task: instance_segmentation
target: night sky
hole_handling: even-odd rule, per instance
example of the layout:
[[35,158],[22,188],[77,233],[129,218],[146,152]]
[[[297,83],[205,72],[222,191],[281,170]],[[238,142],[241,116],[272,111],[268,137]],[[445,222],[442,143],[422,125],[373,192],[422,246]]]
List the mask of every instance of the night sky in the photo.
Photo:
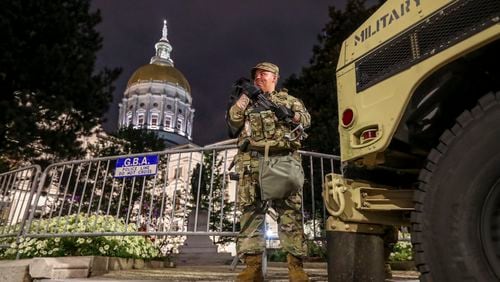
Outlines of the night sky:
[[241,76],[249,77],[250,68],[260,61],[271,61],[280,67],[281,81],[293,74],[298,74],[303,66],[307,66],[312,55],[312,47],[318,43],[317,37],[329,20],[328,7],[333,5],[340,9],[344,8],[345,0],[260,0],[256,1],[238,0],[111,0],[95,0],[92,7],[100,9],[103,21],[97,28],[104,38],[104,46],[98,55],[97,68],[108,67],[121,67],[123,72],[115,84],[114,100],[106,116],[107,120],[103,127],[109,132],[117,130],[118,103],[121,99],[129,78],[137,68],[147,63],[155,53],[154,44],[160,39],[164,18],[168,23],[168,39],[173,48],[171,55],[175,67],[182,72],[190,83],[195,111],[193,134],[193,142],[201,146],[223,140],[227,138],[224,116],[228,96],[233,82]]

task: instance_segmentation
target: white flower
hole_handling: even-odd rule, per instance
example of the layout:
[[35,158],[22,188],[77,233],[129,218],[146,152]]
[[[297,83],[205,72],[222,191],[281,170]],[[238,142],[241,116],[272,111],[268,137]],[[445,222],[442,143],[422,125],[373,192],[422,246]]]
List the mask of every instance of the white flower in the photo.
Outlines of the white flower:
[[86,241],[87,243],[91,243],[92,241],[91,237],[90,239],[89,237]]
[[109,245],[105,245],[104,248],[106,250],[110,249],[109,248]]
[[57,237],[53,240],[57,243],[60,242],[61,239],[58,237]]
[[104,254],[106,252],[102,246],[101,248],[100,246],[99,251]]
[[78,238],[76,242],[79,244],[81,244],[85,242],[85,239],[83,238]]

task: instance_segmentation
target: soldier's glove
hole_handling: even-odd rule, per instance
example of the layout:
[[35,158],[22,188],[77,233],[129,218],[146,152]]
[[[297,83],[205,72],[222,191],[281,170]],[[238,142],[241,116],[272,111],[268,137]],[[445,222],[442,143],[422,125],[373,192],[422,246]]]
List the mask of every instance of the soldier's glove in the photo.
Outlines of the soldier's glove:
[[290,122],[292,121],[295,114],[292,110],[282,105],[279,105],[274,111],[276,116],[278,119],[279,120]]
[[249,79],[242,77],[235,82],[235,86],[241,90],[240,94],[244,94],[250,98],[250,99],[254,100],[256,99],[258,95],[262,93],[262,91],[254,85],[253,84]]

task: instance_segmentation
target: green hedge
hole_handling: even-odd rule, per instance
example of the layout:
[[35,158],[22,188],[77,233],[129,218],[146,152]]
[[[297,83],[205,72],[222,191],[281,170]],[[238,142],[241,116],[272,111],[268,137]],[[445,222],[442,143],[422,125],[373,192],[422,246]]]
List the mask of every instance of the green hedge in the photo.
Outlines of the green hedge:
[[[18,251],[21,258],[42,257],[73,256],[82,256],[93,255],[150,259],[160,257],[160,252],[150,239],[144,236],[100,236],[98,237],[61,237],[39,238],[21,238],[19,244],[16,244],[14,238],[5,238],[0,241],[3,244],[7,243],[11,246],[6,249],[0,250],[0,258],[5,259],[14,259]],[[30,233],[34,233],[39,229],[44,233],[59,234],[63,233],[86,232],[90,233],[99,232],[136,232],[138,227],[134,224],[130,224],[126,225],[122,219],[116,219],[111,216],[100,216],[69,215],[71,216],[58,217],[47,220],[33,220]]]
[[390,261],[409,261],[413,260],[412,250],[412,246],[411,242],[407,241],[398,241],[394,246],[389,258]]

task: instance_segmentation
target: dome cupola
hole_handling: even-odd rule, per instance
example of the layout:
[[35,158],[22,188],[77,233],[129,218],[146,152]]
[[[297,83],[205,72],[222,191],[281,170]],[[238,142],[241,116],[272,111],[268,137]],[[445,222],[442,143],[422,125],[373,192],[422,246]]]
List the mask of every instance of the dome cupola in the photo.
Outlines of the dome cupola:
[[188,81],[182,73],[175,68],[171,53],[173,49],[167,37],[168,32],[166,19],[164,20],[161,39],[155,44],[156,52],[149,63],[138,68],[129,78],[122,102],[119,106],[119,127],[131,126],[135,128],[144,128],[154,131],[169,145],[185,144],[191,141],[194,112],[192,105],[191,89]]

